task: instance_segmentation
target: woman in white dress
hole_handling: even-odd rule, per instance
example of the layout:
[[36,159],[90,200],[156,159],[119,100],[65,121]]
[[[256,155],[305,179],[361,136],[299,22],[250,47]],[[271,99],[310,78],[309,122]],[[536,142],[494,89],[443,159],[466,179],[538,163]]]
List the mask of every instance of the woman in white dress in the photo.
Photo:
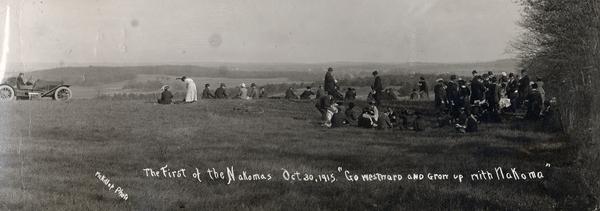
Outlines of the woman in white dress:
[[187,102],[196,102],[198,98],[197,97],[197,90],[196,86],[194,82],[191,78],[186,78],[188,77],[185,76],[181,77],[181,80],[186,83],[186,90],[187,88],[186,96],[184,101]]

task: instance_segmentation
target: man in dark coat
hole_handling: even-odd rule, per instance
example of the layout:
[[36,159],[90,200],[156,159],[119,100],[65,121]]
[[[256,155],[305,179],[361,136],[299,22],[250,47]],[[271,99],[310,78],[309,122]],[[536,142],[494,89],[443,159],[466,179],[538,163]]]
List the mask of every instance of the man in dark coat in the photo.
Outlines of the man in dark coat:
[[345,112],[339,111],[338,112],[332,115],[331,122],[331,128],[335,128],[342,127],[346,125],[346,121],[347,117],[345,116]]
[[518,85],[518,89],[519,97],[517,105],[517,108],[521,106],[526,98],[528,96],[531,89],[530,82],[531,82],[526,70],[524,70],[526,69],[522,70],[522,76],[520,80],[519,78]]
[[377,70],[372,73],[373,77],[374,75],[374,79],[373,88],[375,101],[377,106],[381,105],[381,103],[383,96],[383,90],[384,90],[382,82]]
[[509,99],[510,99],[511,105],[509,108],[510,111],[515,112],[517,107],[517,102],[518,94],[517,89],[518,91],[518,82],[516,79],[514,74],[513,73],[509,73],[506,89],[506,94]]
[[499,117],[499,103],[501,95],[500,90],[501,92],[501,87],[497,84],[497,79],[494,75],[490,80],[487,88],[486,97],[486,101],[488,102],[489,106],[489,119],[496,122],[500,120]]
[[446,98],[446,94],[445,85],[443,79],[439,78],[441,79],[437,79],[437,83],[434,87],[434,92],[435,96],[434,97],[435,105],[437,109],[441,109],[443,104],[445,103]]
[[329,94],[333,96],[337,99],[339,99],[337,95],[338,91],[337,90],[337,80],[334,78],[333,73],[333,69],[330,67],[329,67],[325,76],[324,85],[324,90]]
[[210,84],[205,84],[205,87],[202,94],[201,98],[204,99],[214,99],[215,97],[215,96],[210,90]]
[[311,96],[316,94],[312,91],[312,90],[310,86],[307,86],[305,92],[304,90],[302,94],[301,92],[300,99],[311,99]]
[[456,106],[459,98],[458,87],[458,85],[456,81],[457,77],[456,75],[452,75],[450,78],[450,80],[447,85],[446,91],[446,95],[449,103],[449,108],[451,109],[452,113],[456,113],[456,111],[458,111]]
[[471,92],[467,86],[465,81],[462,79],[461,78],[458,82],[459,86],[459,98],[457,102],[457,106],[460,108],[468,108],[470,107],[470,103],[469,99],[471,95]]
[[228,95],[225,89],[226,85],[223,83],[221,83],[219,88],[216,89],[215,94],[215,98],[218,99],[227,99],[228,97]]
[[470,84],[471,90],[471,92],[470,103],[473,104],[475,100],[479,100],[480,101],[484,99],[485,88],[483,84],[483,80],[480,75],[476,75],[471,81],[471,86]]
[[533,84],[532,86],[531,84],[532,89],[527,98],[526,98],[528,102],[527,105],[527,111],[526,116],[528,119],[535,120],[539,119],[539,117],[543,107],[543,102],[541,93],[539,92],[537,84]]

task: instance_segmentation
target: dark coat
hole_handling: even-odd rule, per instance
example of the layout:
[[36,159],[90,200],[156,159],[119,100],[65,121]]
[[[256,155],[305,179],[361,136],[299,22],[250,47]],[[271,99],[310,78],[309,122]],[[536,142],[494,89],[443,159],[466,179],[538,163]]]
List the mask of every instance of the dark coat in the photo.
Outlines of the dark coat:
[[446,92],[443,87],[445,85],[441,84],[436,84],[434,87],[434,91],[436,102],[439,98],[439,100],[445,100],[446,98]]
[[329,92],[329,94],[335,93],[337,85],[336,84],[335,79],[332,73],[331,72],[327,72],[325,76],[324,85],[324,86],[325,91]]
[[526,75],[521,78],[518,83],[519,83],[518,88],[519,96],[523,98],[527,97],[528,96],[530,91],[531,91],[530,80],[528,76]]
[[530,118],[538,118],[542,110],[542,105],[543,105],[541,93],[537,90],[532,90],[527,97],[528,102],[527,107],[527,113],[526,115]]
[[218,99],[225,99],[229,96],[228,95],[225,89],[221,87],[220,87],[216,89],[215,93],[215,97]]
[[211,93],[211,91],[207,88],[206,88],[203,90],[202,97],[200,98],[205,99],[214,99],[215,97],[215,95]]
[[485,88],[484,86],[479,80],[473,79],[471,83],[471,99],[476,100],[483,100],[484,98]]
[[453,81],[449,81],[447,87],[446,91],[446,95],[448,99],[448,101],[456,103],[458,99],[459,94],[458,91],[458,85],[457,83]]
[[354,90],[348,90],[345,94],[345,100],[350,101],[352,101],[356,99],[356,91]]
[[308,90],[306,90],[300,95],[300,99],[311,99],[311,96],[314,95],[315,95],[312,91]]
[[173,96],[171,92],[167,90],[166,90],[161,93],[161,97],[158,101],[159,104],[171,104],[172,102],[172,100]]
[[317,104],[315,106],[319,109],[325,109],[325,110],[330,107],[332,102],[331,101],[327,95],[326,95],[319,97]]
[[380,76],[376,76],[374,81],[373,88],[377,93],[381,93],[383,90],[384,89],[383,86]]
[[357,111],[354,109],[346,109],[345,113],[344,111],[346,117],[346,121],[347,121],[349,125],[357,125],[358,121],[358,119],[360,116],[361,115],[359,111]]
[[346,120],[346,117],[344,113],[340,112],[338,112],[333,115],[331,119],[331,126],[332,128],[343,127]]
[[493,104],[498,104],[500,100],[501,94],[501,88],[498,84],[494,83],[489,83],[487,89],[488,89],[486,93],[486,99],[490,105]]

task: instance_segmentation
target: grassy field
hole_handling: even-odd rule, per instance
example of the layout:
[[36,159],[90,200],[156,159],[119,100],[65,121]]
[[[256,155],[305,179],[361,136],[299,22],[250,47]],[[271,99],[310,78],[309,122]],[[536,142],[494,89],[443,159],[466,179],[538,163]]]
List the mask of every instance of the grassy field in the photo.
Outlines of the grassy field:
[[[421,132],[392,130],[382,131],[353,128],[328,129],[318,126],[319,115],[312,102],[275,100],[253,101],[203,101],[193,104],[159,105],[138,101],[73,100],[65,103],[43,100],[39,101],[19,101],[0,104],[0,205],[0,209],[105,210],[109,209],[140,210],[184,209],[197,210],[233,209],[240,210],[336,210],[501,209],[529,209],[546,210],[554,207],[557,203],[545,193],[544,180],[494,181],[471,181],[466,177],[480,170],[491,170],[495,167],[516,168],[519,172],[538,171],[546,173],[545,163],[555,164],[561,160],[560,153],[529,151],[534,144],[559,142],[559,135],[526,130],[511,123],[480,125],[481,132],[472,134],[458,134],[451,128],[434,128]],[[390,174],[433,173],[463,174],[466,179],[461,183],[452,180],[440,181],[414,181],[405,179],[395,182],[348,182],[338,167],[356,174],[377,172]],[[244,170],[250,173],[271,173],[271,181],[236,181],[228,185],[226,181],[210,180],[206,174],[208,167],[223,171],[232,165],[237,174]],[[337,181],[332,183],[292,182],[282,179],[282,169],[312,174],[334,174]],[[146,177],[143,168],[157,169],[166,165],[173,170],[186,168],[187,178],[158,178]],[[95,172],[99,172],[128,194],[128,200],[123,200],[96,177]],[[403,102],[404,106],[428,111],[432,109],[429,102]],[[195,168],[200,168],[202,183],[192,178]]]

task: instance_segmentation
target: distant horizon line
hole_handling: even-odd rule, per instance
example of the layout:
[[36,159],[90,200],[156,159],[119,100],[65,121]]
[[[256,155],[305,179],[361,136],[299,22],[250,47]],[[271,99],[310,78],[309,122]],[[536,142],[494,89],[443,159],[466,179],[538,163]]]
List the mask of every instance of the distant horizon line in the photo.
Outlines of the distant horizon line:
[[173,61],[157,62],[117,62],[107,63],[109,62],[101,63],[88,62],[72,63],[67,63],[63,64],[54,62],[9,62],[8,65],[20,65],[25,64],[25,66],[36,65],[45,65],[56,66],[53,68],[68,67],[95,66],[143,66],[152,65],[156,66],[165,65],[197,65],[208,64],[212,65],[219,64],[303,64],[307,65],[316,64],[341,64],[345,63],[352,64],[424,64],[463,64],[484,63],[488,63],[506,60],[518,60],[518,58],[501,58],[493,60],[471,61],[443,62],[439,61],[424,61],[402,62],[367,61],[334,61],[312,62],[285,62],[251,61],[247,62],[239,61],[208,61],[186,62]]

